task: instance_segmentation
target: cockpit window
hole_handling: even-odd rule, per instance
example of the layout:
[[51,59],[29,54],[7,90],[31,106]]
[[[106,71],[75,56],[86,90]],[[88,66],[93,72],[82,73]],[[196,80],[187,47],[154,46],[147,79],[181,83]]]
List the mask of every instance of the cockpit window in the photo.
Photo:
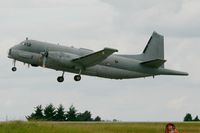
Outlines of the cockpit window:
[[29,42],[24,42],[22,43],[24,46],[31,47],[32,44]]

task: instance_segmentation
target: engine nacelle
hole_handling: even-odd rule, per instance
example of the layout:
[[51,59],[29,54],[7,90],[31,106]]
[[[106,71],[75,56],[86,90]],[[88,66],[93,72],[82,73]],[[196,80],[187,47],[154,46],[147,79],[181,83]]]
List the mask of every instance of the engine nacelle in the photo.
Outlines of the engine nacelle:
[[28,52],[20,50],[13,50],[13,49],[9,51],[9,58],[13,58],[13,59],[21,61],[25,63],[32,64],[36,66],[38,66],[42,63],[41,59],[41,55],[36,53]]

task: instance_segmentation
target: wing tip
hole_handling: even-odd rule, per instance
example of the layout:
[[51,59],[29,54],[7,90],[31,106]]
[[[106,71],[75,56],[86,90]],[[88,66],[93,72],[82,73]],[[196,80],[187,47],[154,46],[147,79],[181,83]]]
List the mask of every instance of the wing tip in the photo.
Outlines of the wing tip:
[[114,52],[118,52],[118,50],[117,49],[105,47],[104,50],[108,50]]

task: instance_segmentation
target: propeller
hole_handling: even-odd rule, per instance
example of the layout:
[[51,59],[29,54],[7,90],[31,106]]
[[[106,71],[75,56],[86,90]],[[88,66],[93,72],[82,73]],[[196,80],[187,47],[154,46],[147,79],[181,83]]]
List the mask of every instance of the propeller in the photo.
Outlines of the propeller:
[[48,51],[46,49],[45,51],[41,53],[42,57],[43,57],[42,66],[43,67],[45,68],[46,66],[46,61],[48,57]]

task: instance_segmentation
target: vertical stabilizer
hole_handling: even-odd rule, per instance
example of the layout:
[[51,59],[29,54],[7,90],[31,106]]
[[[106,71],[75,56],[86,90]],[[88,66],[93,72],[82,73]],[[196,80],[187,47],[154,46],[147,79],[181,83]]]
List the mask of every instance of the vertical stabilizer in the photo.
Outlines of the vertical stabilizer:
[[164,61],[164,37],[161,35],[155,32],[154,31],[148,42],[144,50],[143,49],[143,53],[145,60],[163,59]]
[[153,63],[154,64],[153,66],[162,67],[164,68],[164,64],[166,60],[164,60],[164,36],[161,35],[156,32],[153,32],[153,33],[148,42],[142,54],[134,55],[121,55],[121,56],[129,58],[133,58],[139,60],[141,60],[143,64],[149,65],[150,63],[151,65],[151,67]]

